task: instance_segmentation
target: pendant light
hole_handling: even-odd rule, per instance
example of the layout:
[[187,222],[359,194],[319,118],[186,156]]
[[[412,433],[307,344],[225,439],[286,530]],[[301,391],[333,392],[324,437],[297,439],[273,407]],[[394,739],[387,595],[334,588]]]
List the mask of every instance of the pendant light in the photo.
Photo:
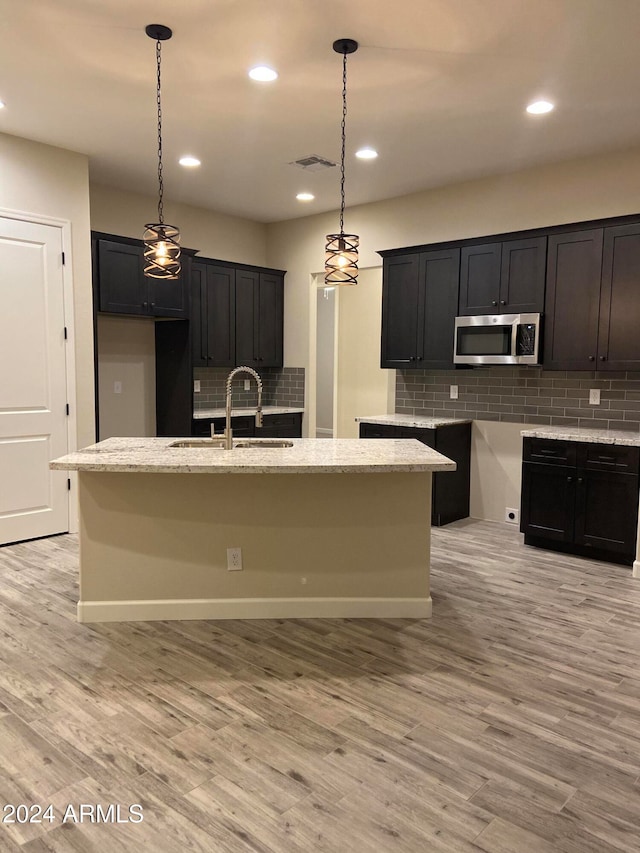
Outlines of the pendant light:
[[345,184],[345,160],[347,101],[346,97],[347,75],[347,55],[355,52],[358,48],[358,43],[351,39],[339,39],[333,43],[333,50],[343,55],[343,83],[342,98],[343,104],[341,130],[341,185],[340,230],[339,234],[330,234],[326,236],[325,259],[325,285],[357,285],[358,265],[358,252],[359,238],[356,234],[344,234]]
[[164,223],[163,212],[163,177],[162,154],[162,120],[161,97],[161,42],[172,38],[172,30],[164,25],[154,24],[145,28],[146,34],[156,42],[157,84],[156,100],[157,104],[158,166],[158,222],[146,224],[143,237],[145,262],[144,271],[145,276],[160,279],[176,279],[180,276],[181,266],[179,259],[180,255],[180,233],[177,227]]

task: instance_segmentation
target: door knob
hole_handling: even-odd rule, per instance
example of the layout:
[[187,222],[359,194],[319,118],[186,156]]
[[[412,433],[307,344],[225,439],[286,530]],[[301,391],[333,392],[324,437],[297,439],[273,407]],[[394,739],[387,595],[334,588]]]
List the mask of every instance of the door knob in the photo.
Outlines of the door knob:
[[595,356],[591,355],[588,358],[589,361],[593,361],[595,360]]
[[493,300],[492,303],[493,306],[496,306],[497,305],[497,301],[495,300]]
[[502,305],[506,305],[506,301],[505,300],[501,300],[500,303]]
[[600,361],[603,362],[607,360],[607,357],[603,355],[599,357]]

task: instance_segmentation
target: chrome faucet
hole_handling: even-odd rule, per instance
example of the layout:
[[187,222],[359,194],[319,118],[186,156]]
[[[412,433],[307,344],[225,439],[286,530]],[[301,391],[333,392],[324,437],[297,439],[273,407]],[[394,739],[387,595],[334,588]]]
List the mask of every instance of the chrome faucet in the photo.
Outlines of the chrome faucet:
[[233,441],[231,423],[231,414],[232,410],[231,397],[231,387],[233,378],[238,374],[244,372],[254,377],[257,383],[258,395],[257,409],[255,417],[255,423],[256,427],[262,427],[263,422],[262,409],[262,395],[263,383],[258,373],[252,368],[245,366],[239,366],[230,372],[226,381],[226,391],[225,430],[224,434],[225,444],[225,449],[230,451],[233,447]]

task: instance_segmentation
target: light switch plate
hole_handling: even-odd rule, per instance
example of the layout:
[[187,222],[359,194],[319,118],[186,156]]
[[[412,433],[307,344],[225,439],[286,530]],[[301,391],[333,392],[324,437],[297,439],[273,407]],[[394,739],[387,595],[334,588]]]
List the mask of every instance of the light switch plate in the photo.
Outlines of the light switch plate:
[[244,389],[245,391],[249,391],[251,386],[251,384],[250,380],[246,379],[244,381]]
[[194,380],[194,393],[199,393],[201,390],[201,385],[200,380]]
[[600,399],[600,389],[590,389],[589,394],[589,405],[600,405],[601,400]]
[[450,399],[455,400],[459,399],[458,398],[458,386],[456,385],[450,385]]
[[121,394],[122,392],[122,382],[120,381],[114,381],[114,394]]

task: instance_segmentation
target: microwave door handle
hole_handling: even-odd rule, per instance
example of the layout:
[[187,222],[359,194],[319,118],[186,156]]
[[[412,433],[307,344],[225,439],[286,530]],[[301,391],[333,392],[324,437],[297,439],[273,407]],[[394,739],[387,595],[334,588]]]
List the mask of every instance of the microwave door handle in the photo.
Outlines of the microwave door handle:
[[514,363],[519,363],[521,357],[516,353],[517,341],[517,337],[518,327],[520,320],[519,316],[513,320],[512,326],[511,353],[514,358]]

